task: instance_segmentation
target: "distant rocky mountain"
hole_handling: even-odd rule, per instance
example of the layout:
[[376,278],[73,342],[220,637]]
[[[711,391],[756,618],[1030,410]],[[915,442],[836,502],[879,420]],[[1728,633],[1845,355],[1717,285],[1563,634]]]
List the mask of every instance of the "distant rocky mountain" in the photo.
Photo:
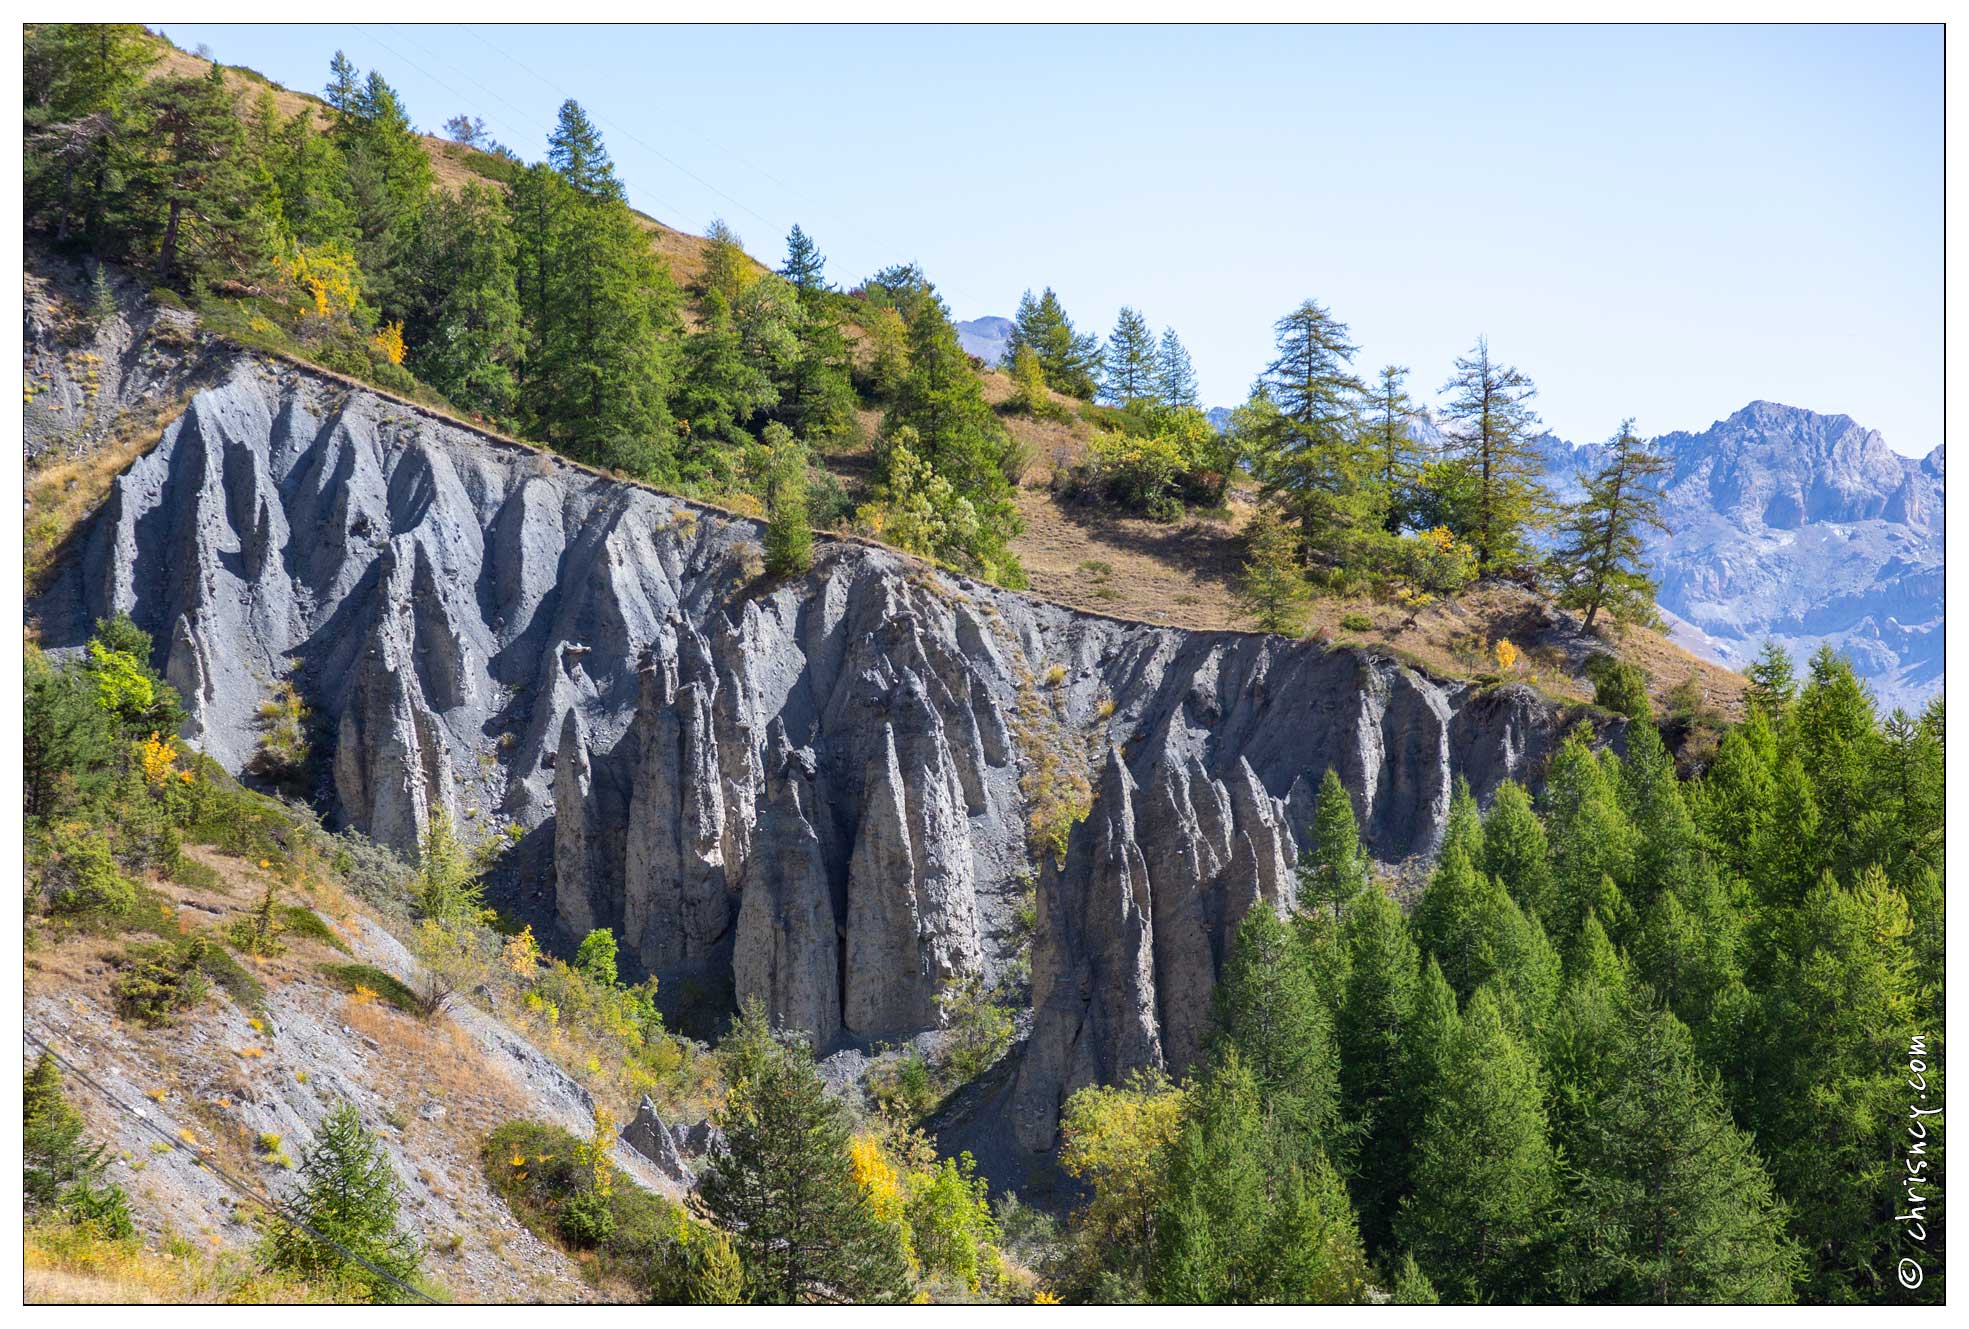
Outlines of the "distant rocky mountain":
[[988,316],[955,324],[961,347],[969,354],[980,358],[987,367],[995,366],[1006,353],[1008,342],[1014,327],[1012,320],[997,316]]
[[[1768,639],[1782,643],[1800,664],[1823,642],[1850,659],[1884,706],[1918,707],[1940,690],[1943,682],[1944,452],[1940,445],[1920,460],[1894,453],[1879,434],[1848,418],[1759,400],[1703,431],[1667,433],[1656,444],[1674,463],[1663,490],[1667,531],[1654,536],[1647,551],[1665,618],[1684,647],[1741,670]],[[1551,486],[1564,499],[1578,495],[1577,475],[1599,465],[1605,445],[1575,446],[1549,435],[1541,441]]]

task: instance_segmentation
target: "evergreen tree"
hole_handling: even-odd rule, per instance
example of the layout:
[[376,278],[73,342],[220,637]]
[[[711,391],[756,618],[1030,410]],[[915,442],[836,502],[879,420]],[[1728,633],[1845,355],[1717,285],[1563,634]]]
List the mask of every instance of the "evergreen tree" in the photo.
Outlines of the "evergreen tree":
[[799,292],[802,298],[806,299],[830,289],[824,278],[825,258],[815,244],[796,223],[788,237],[787,260],[779,271]]
[[1309,594],[1299,559],[1297,538],[1269,504],[1260,503],[1254,511],[1245,529],[1247,556],[1236,592],[1238,601],[1256,631],[1297,636],[1302,631],[1304,606]]
[[1541,1284],[1545,1250],[1553,1236],[1549,1216],[1556,1193],[1553,1154],[1548,1140],[1535,1060],[1510,1029],[1491,990],[1485,988],[1473,998],[1418,1139],[1413,1166],[1415,1190],[1405,1204],[1395,1230],[1443,1295],[1460,1302],[1502,1301],[1535,1295]]
[[244,169],[244,133],[218,65],[207,76],[162,78],[147,86],[142,97],[146,164],[141,188],[146,229],[155,234],[155,272],[166,282],[188,287],[193,283],[258,274],[272,255],[272,237],[265,227],[266,214]]
[[1548,496],[1539,479],[1540,461],[1531,437],[1538,420],[1528,403],[1537,391],[1529,378],[1514,367],[1501,365],[1492,358],[1486,339],[1480,337],[1470,356],[1458,358],[1455,373],[1442,390],[1453,395],[1442,411],[1457,462],[1470,480],[1469,508],[1453,528],[1474,544],[1481,574],[1517,567],[1527,559],[1527,534],[1544,523]]
[[1402,366],[1384,365],[1370,394],[1368,430],[1376,453],[1378,478],[1385,506],[1384,529],[1390,534],[1398,534],[1408,522],[1414,506],[1411,491],[1422,470],[1419,450],[1411,435],[1411,424],[1420,410],[1404,388],[1409,369]]
[[1298,874],[1301,905],[1316,908],[1330,904],[1337,921],[1343,905],[1357,898],[1369,885],[1369,870],[1360,842],[1351,800],[1336,771],[1329,767],[1323,774],[1315,806],[1311,843],[1302,856]]
[[1349,1169],[1355,1206],[1369,1250],[1384,1250],[1407,1185],[1407,1162],[1412,1142],[1407,1136],[1404,1106],[1413,1089],[1407,1082],[1408,1040],[1413,1037],[1422,982],[1420,956],[1395,902],[1378,890],[1369,890],[1346,914],[1345,935],[1349,958],[1346,993],[1335,1031],[1340,1061],[1341,1117],[1353,1124],[1358,1134]]
[[1281,1146],[1267,1115],[1262,1084],[1232,1049],[1217,1063],[1189,1097],[1180,1134],[1170,1152],[1167,1194],[1157,1218],[1157,1257],[1151,1270],[1159,1300],[1191,1304],[1326,1303],[1364,1301],[1366,1268],[1346,1194],[1322,1155]]
[[64,1097],[60,1071],[51,1054],[44,1050],[23,1078],[23,1207],[28,1218],[51,1216],[90,1228],[95,1234],[111,1239],[126,1238],[133,1233],[125,1194],[119,1186],[101,1184],[106,1149],[86,1143],[83,1117]]
[[1545,916],[1555,912],[1549,847],[1544,826],[1533,811],[1531,798],[1520,783],[1507,780],[1498,787],[1483,821],[1483,850],[1477,866],[1498,883],[1527,912]]
[[767,571],[774,575],[794,575],[807,570],[812,561],[813,533],[808,514],[808,466],[806,449],[784,426],[777,423],[767,425],[763,438],[769,454],[765,501],[769,523],[764,541]]
[[805,1048],[778,1043],[760,1012],[744,1014],[719,1048],[730,1087],[714,1118],[726,1139],[702,1176],[698,1196],[712,1222],[730,1234],[740,1250],[748,1301],[770,1304],[892,1302],[905,1300],[910,1290],[899,1228],[879,1218],[855,1178],[848,1150],[850,1130],[843,1106],[828,1091]]
[[1143,316],[1131,307],[1125,306],[1120,310],[1114,330],[1107,343],[1103,357],[1102,398],[1116,405],[1155,400],[1158,352],[1155,338]]
[[1590,732],[1582,726],[1572,731],[1552,759],[1544,792],[1546,832],[1551,846],[1553,890],[1552,931],[1562,948],[1568,947],[1588,908],[1600,907],[1602,923],[1618,936],[1624,920],[1604,906],[1604,882],[1617,884],[1631,878],[1635,852],[1635,834],[1621,808],[1615,788],[1589,745]]
[[469,184],[455,194],[437,193],[420,217],[409,268],[414,277],[404,319],[409,364],[418,377],[460,407],[502,419],[516,404],[523,347],[516,274],[517,244],[503,195],[493,190]]
[[1173,328],[1165,328],[1162,332],[1156,359],[1155,395],[1163,405],[1180,408],[1196,408],[1200,406],[1194,371],[1189,354]]
[[268,162],[283,231],[296,244],[307,247],[332,243],[353,251],[356,230],[355,213],[348,199],[343,160],[332,139],[316,129],[313,110],[302,109],[282,126]]
[[1028,289],[1022,296],[1005,352],[1008,359],[1022,347],[1030,346],[1039,359],[1048,387],[1064,395],[1090,401],[1095,396],[1101,361],[1099,339],[1094,333],[1078,334],[1050,286],[1036,300]]
[[1433,1285],[1417,1264],[1412,1253],[1404,1253],[1403,1261],[1392,1290],[1391,1303],[1398,1305],[1439,1305],[1439,1298]]
[[1746,672],[1751,682],[1746,696],[1749,704],[1762,711],[1774,722],[1782,715],[1796,697],[1797,684],[1793,663],[1789,653],[1777,641],[1766,641],[1757,658]]
[[1215,994],[1211,1043],[1213,1061],[1220,1062],[1234,1051],[1261,1093],[1265,1118],[1281,1129],[1283,1143],[1299,1142],[1308,1147],[1327,1144],[1336,1119],[1338,1061],[1332,1042],[1331,1024],[1304,953],[1273,910],[1261,902],[1253,906],[1238,927]]
[[141,126],[140,95],[147,72],[160,55],[141,25],[124,23],[28,24],[23,32],[24,176],[23,195],[27,220],[46,229],[58,245],[77,238],[99,257],[111,251],[108,220],[120,203],[136,166],[136,135]]
[[359,101],[361,93],[361,75],[358,69],[342,50],[337,49],[331,59],[329,80],[324,90],[324,99],[336,115],[338,124],[345,124],[359,115]]
[[1562,606],[1585,610],[1585,629],[1590,632],[1602,609],[1616,622],[1658,626],[1660,619],[1654,608],[1655,584],[1643,568],[1643,541],[1647,531],[1667,529],[1660,512],[1660,480],[1672,469],[1672,461],[1635,437],[1631,420],[1624,421],[1609,447],[1608,461],[1592,478],[1581,477],[1585,496],[1568,511],[1558,543],[1550,558]]
[[434,176],[430,161],[393,87],[376,71],[370,72],[349,116],[339,122],[333,133],[343,158],[346,186],[354,220],[354,251],[364,276],[366,292],[383,313],[400,316],[412,275],[409,269],[412,247],[422,209],[434,190]]
[[22,760],[25,815],[31,819],[56,817],[69,808],[90,803],[107,787],[116,761],[124,749],[111,718],[100,703],[97,683],[81,666],[70,663],[57,664],[37,647],[29,646],[24,665],[24,710]]
[[1359,419],[1364,388],[1349,367],[1355,348],[1348,340],[1348,328],[1315,301],[1308,300],[1275,323],[1276,355],[1259,382],[1279,410],[1280,430],[1253,462],[1268,492],[1285,496],[1299,522],[1311,553],[1339,564],[1350,562],[1357,536],[1380,527],[1384,516],[1371,453]]
[[[382,1144],[364,1128],[353,1105],[343,1102],[323,1119],[301,1161],[298,1183],[287,1197],[287,1206],[312,1232],[286,1222],[275,1227],[268,1251],[269,1263],[309,1281],[348,1280],[371,1301],[386,1303],[405,1301],[408,1295],[392,1279],[407,1282],[417,1274],[421,1255],[414,1240],[399,1227],[398,1214],[401,1186]],[[345,1250],[367,1264],[348,1259]]]
[[722,218],[714,218],[706,230],[707,243],[702,274],[700,280],[700,290],[706,297],[717,296],[728,308],[736,305],[741,292],[753,274],[750,262],[745,253],[742,239]]
[[1867,870],[1850,890],[1826,876],[1798,905],[1779,914],[1754,981],[1763,1009],[1745,1044],[1751,1063],[1734,1082],[1737,1113],[1754,1131],[1809,1262],[1804,1290],[1810,1300],[1873,1300],[1887,1294],[1903,1238],[1894,1219],[1902,1199],[1904,1153],[1912,1104],[1905,1066],[1914,1025],[1914,973],[1907,903],[1876,868]]
[[1735,1127],[1713,1084],[1700,1067],[1689,1032],[1675,1016],[1630,999],[1615,1025],[1604,1091],[1582,1114],[1568,1142],[1571,1155],[1569,1221],[1579,1251],[1565,1266],[1573,1294],[1594,1302],[1690,1304],[1789,1302],[1799,1257],[1784,1231],[1785,1212],[1748,1136]]
[[657,479],[671,466],[668,401],[673,354],[666,340],[676,325],[677,294],[645,233],[622,201],[587,195],[544,166],[535,166],[515,177],[513,210],[519,243],[516,287],[528,330],[528,349],[520,396],[521,416],[532,434],[577,457],[607,465],[625,465]]
[[548,140],[548,164],[571,186],[594,199],[622,201],[626,196],[600,132],[577,102],[568,98],[559,108],[556,125]]

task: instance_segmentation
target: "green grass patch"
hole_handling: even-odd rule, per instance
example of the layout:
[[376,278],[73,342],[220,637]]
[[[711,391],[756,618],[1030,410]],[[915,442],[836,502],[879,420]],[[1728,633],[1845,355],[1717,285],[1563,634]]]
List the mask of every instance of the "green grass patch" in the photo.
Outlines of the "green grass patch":
[[358,986],[377,993],[378,997],[408,1014],[423,1016],[423,1005],[416,993],[400,980],[375,966],[359,964],[330,964],[321,966],[320,972],[342,984],[352,993]]
[[316,913],[304,906],[290,905],[281,908],[280,919],[283,928],[292,936],[305,938],[319,942],[345,954],[350,954],[348,945],[334,929]]

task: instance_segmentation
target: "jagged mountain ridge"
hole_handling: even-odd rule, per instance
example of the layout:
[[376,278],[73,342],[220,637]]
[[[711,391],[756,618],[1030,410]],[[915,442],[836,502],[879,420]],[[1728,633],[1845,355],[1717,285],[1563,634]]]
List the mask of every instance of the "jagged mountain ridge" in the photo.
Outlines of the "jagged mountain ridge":
[[979,358],[987,368],[997,366],[1004,357],[1014,326],[1012,320],[999,316],[988,316],[953,324],[961,346],[966,353]]
[[[1660,584],[1659,601],[1681,645],[1738,669],[1748,666],[1765,639],[1777,640],[1801,660],[1824,642],[1849,659],[1883,704],[1917,707],[1941,689],[1943,676],[1944,454],[1940,446],[1919,460],[1893,452],[1879,433],[1840,416],[1758,400],[1700,432],[1677,431],[1654,441],[1674,466],[1663,487],[1665,531],[1651,533],[1647,547],[1650,569]],[[1549,436],[1541,441],[1551,485],[1562,498],[1577,495],[1576,474],[1601,464],[1605,445],[1573,445]]]
[[[1368,846],[1384,860],[1434,851],[1457,774],[1484,795],[1506,776],[1533,777],[1567,719],[1529,689],[1439,682],[1384,656],[1244,633],[1192,633],[1086,614],[953,576],[880,548],[831,540],[807,576],[775,583],[757,575],[758,524],[601,476],[314,373],[243,356],[117,483],[31,611],[49,648],[78,647],[96,616],[123,609],[154,635],[159,663],[190,709],[187,736],[236,771],[252,759],[258,703],[290,676],[319,722],[319,800],[341,820],[401,848],[440,807],[469,827],[515,821],[552,873],[555,908],[569,935],[613,927],[630,969],[724,985],[829,1047],[898,1039],[932,1027],[945,981],[1005,974],[1025,943],[1013,922],[1038,860],[1032,1032],[1017,1078],[1022,1143],[1046,1149],[1063,1094],[1146,1063],[1182,1068],[1195,1053],[1228,932],[1255,901],[1289,905],[1318,779],[1332,765],[1353,791]],[[1031,829],[1074,801],[1082,779],[1094,798],[1058,858],[1032,849]]]

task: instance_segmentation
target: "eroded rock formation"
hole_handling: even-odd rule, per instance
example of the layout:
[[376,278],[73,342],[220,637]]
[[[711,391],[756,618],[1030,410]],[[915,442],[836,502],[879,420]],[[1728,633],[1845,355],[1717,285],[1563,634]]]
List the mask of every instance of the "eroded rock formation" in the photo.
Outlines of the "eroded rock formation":
[[[1092,616],[973,582],[866,545],[824,542],[812,572],[785,582],[757,577],[757,524],[593,474],[300,371],[244,359],[123,476],[52,587],[30,607],[51,647],[79,646],[95,617],[122,609],[153,634],[161,666],[186,697],[188,737],[236,771],[253,756],[257,707],[281,678],[295,681],[329,750],[317,791],[338,818],[402,849],[440,809],[471,829],[508,821],[552,836],[556,910],[569,934],[615,928],[630,969],[725,984],[825,1046],[904,1038],[936,1024],[938,993],[952,980],[996,981],[1030,945],[1034,1023],[1015,1093],[1025,1143],[1045,1149],[1063,1095],[1136,1066],[1192,1060],[1230,932],[1249,908],[1288,906],[1320,776],[1333,766],[1354,793],[1366,843],[1385,860],[1434,850],[1458,773],[1484,795],[1502,779],[1536,771],[1559,721],[1534,693],[1434,681],[1383,655],[1240,633],[1193,633]],[[1027,939],[1013,920],[1036,878],[1038,929]],[[1079,812],[1060,858],[1033,843]]]

